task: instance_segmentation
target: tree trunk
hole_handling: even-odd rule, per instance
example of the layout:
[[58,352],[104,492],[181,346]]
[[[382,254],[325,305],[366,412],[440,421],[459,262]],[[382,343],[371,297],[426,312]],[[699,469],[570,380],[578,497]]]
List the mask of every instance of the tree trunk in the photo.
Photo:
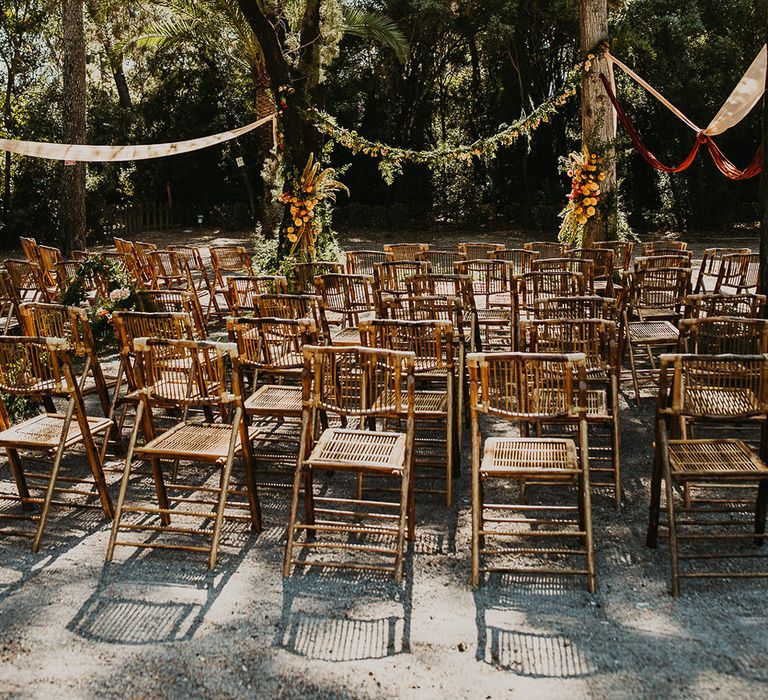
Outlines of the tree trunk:
[[[768,294],[768,71],[766,71],[766,83],[763,97],[762,130],[763,158],[759,194],[761,206],[761,220],[759,249],[760,257],[760,294]],[[763,15],[765,25],[764,35],[768,44],[768,2],[764,2],[765,8]],[[768,318],[768,307],[763,310],[766,318]]]
[[[6,134],[10,137],[15,132],[12,128],[12,101],[14,97],[15,76],[16,77],[15,69],[17,58],[15,49],[8,70],[3,111],[3,121]],[[11,188],[11,173],[12,159],[10,151],[4,152],[4,174],[2,208],[2,214],[3,220],[7,222],[8,214],[10,210]]]
[[582,128],[583,142],[591,152],[598,152],[604,159],[605,179],[601,184],[601,201],[604,218],[593,217],[587,224],[582,245],[588,248],[593,242],[616,237],[616,203],[612,193],[616,182],[615,150],[611,145],[615,137],[615,118],[612,107],[600,80],[601,73],[612,77],[609,63],[602,53],[593,51],[601,42],[608,41],[608,0],[579,0],[580,18],[580,42],[583,59],[590,52],[596,53],[590,71],[584,73],[582,80]]
[[[63,96],[62,105],[63,143],[83,144],[86,140],[86,64],[83,7],[83,0],[62,0],[63,51]],[[86,164],[79,162],[71,165],[64,165],[62,174],[60,210],[61,222],[61,247],[65,255],[75,249],[83,249],[86,245],[86,219],[85,196]]]

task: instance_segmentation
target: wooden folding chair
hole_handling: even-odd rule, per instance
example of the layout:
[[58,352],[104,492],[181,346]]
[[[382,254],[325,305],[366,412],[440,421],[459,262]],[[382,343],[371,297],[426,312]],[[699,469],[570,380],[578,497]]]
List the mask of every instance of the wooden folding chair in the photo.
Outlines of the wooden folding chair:
[[375,288],[379,295],[394,295],[407,293],[407,280],[413,276],[425,274],[429,274],[430,270],[429,263],[418,261],[401,260],[374,264],[374,272]]
[[324,342],[336,345],[359,345],[360,341],[357,327],[362,320],[368,320],[374,317],[376,310],[375,281],[373,277],[361,275],[349,275],[331,274],[318,277],[314,280],[320,296],[319,311],[320,321]]
[[684,252],[689,250],[688,243],[683,241],[666,240],[661,240],[653,241],[642,243],[641,256],[648,256],[665,255],[671,252]]
[[615,301],[605,297],[592,295],[590,296],[558,297],[552,297],[537,299],[533,301],[533,318],[542,320],[549,319],[600,319],[617,322],[619,314]]
[[148,252],[145,257],[148,273],[149,271],[151,289],[156,290],[164,290],[162,289],[189,291],[190,289],[197,290],[186,259],[181,253],[169,250],[153,250]]
[[691,254],[685,251],[677,253],[669,253],[661,255],[637,257],[634,262],[634,271],[649,269],[669,268],[678,267],[691,268],[692,265]]
[[628,272],[630,269],[632,256],[634,247],[634,243],[630,241],[595,241],[594,246],[598,248],[608,249],[614,251],[614,264],[617,272]]
[[57,282],[55,274],[55,265],[63,260],[61,250],[53,246],[39,245],[38,250],[40,265],[44,283],[49,290],[57,289]]
[[356,251],[348,251],[346,254],[346,273],[352,275],[360,275],[373,276],[375,264],[394,260],[394,255],[383,251],[361,250]]
[[[237,348],[232,344],[151,338],[141,338],[134,341],[134,350],[137,358],[138,400],[136,424],[131,436],[106,557],[111,562],[116,545],[137,548],[160,548],[207,553],[209,569],[215,569],[226,508],[238,506],[248,511],[248,516],[229,516],[233,519],[249,521],[253,530],[261,531],[261,520],[243,406],[243,395]],[[126,500],[135,461],[149,461],[158,504],[139,504]],[[242,457],[247,485],[245,492],[235,492],[247,497],[247,504],[227,502],[232,493],[231,479],[235,457]],[[182,410],[182,419],[165,432],[158,432],[153,419],[153,409]],[[196,421],[189,416],[192,409],[202,409],[210,416],[215,410],[232,415],[230,422]],[[181,483],[180,478],[193,475],[189,467],[179,467],[179,462],[213,465],[218,473],[211,476],[207,469],[200,478]],[[164,534],[201,538],[206,544],[192,545],[184,541],[166,542]],[[161,462],[172,462],[174,467],[170,481],[163,474]],[[153,538],[145,540],[134,539],[138,532],[152,533]],[[136,445],[140,429],[145,439],[144,445]],[[189,525],[171,525],[172,516]],[[213,527],[200,527],[200,521],[213,522]],[[131,539],[120,539],[121,532]],[[189,508],[196,505],[208,508]]]
[[416,254],[416,261],[427,264],[430,272],[441,274],[452,274],[454,269],[454,263],[464,260],[465,258],[464,254],[457,250],[444,250],[428,249],[430,250],[420,252]]
[[[583,354],[473,353],[468,356],[472,426],[472,586],[478,588],[483,573],[504,571],[522,574],[587,576],[588,590],[593,593],[596,587],[595,561],[592,531],[585,358]],[[493,503],[486,492],[491,484],[507,486],[511,483],[533,483],[551,490],[555,487],[576,487],[575,505],[531,504],[526,496],[520,503]],[[522,437],[481,437],[480,414],[519,423]],[[577,428],[578,448],[573,439],[528,437],[530,427],[555,423],[571,425]],[[521,566],[515,559],[521,555],[537,555],[540,559],[553,554],[563,557],[584,557],[584,567],[554,567],[545,559],[543,565]],[[532,545],[508,548],[504,543],[516,538],[532,540]],[[580,547],[558,547],[550,542],[580,542]],[[535,542],[545,542],[546,546],[536,546]]]
[[559,271],[580,274],[583,280],[585,294],[591,295],[595,294],[594,281],[594,261],[584,258],[564,257],[562,258],[537,258],[532,264],[532,272],[555,272]]
[[569,250],[567,254],[569,257],[578,258],[592,261],[592,267],[591,274],[592,280],[592,288],[596,294],[608,296],[613,296],[614,292],[615,262],[615,253],[608,248],[581,248]]
[[505,249],[505,244],[475,242],[457,243],[457,251],[463,256],[465,260],[485,260],[495,258],[494,254]]
[[0,270],[0,319],[3,323],[3,334],[8,334],[15,317],[15,301],[16,297],[11,288],[11,282],[9,274],[6,270]]
[[399,243],[397,244],[385,244],[383,247],[384,252],[392,255],[394,261],[410,261],[412,262],[416,260],[416,255],[420,252],[424,252],[430,249],[430,245],[426,243]]
[[140,290],[137,294],[138,310],[142,312],[151,313],[163,312],[184,313],[188,315],[194,332],[194,339],[199,340],[206,340],[208,335],[208,328],[202,306],[193,287],[187,291],[165,288],[152,290]]
[[768,353],[768,320],[760,318],[746,318],[709,316],[704,318],[681,319],[678,323],[679,334],[677,352],[684,354],[716,355],[720,354],[753,355]]
[[421,492],[444,494],[446,507],[452,505],[453,479],[460,474],[460,455],[457,451],[456,438],[456,408],[453,324],[448,320],[408,320],[376,319],[359,325],[364,346],[415,353],[415,406],[416,432],[413,476],[415,489],[418,481],[430,482],[437,478],[445,478],[445,489],[425,488]]
[[532,262],[539,257],[538,253],[534,251],[523,249],[509,249],[503,248],[491,252],[490,259],[501,260],[507,263],[509,272],[512,276],[517,277],[528,272],[532,271]]
[[[0,389],[4,394],[42,402],[48,406],[48,413],[39,414],[14,425],[4,404],[0,401],[0,446],[5,449],[22,506],[26,511],[34,504],[41,506],[40,514],[17,514],[3,513],[2,520],[22,519],[36,524],[35,533],[21,530],[11,533],[4,529],[2,534],[14,534],[33,537],[32,551],[39,551],[51,506],[73,507],[78,504],[59,496],[83,496],[88,499],[97,494],[106,518],[112,518],[113,510],[102,467],[102,461],[94,441],[94,436],[102,436],[106,443],[112,422],[105,417],[88,417],[71,362],[68,343],[60,338],[0,336]],[[79,445],[83,445],[93,480],[60,475],[65,450]],[[24,468],[19,450],[41,453],[51,460],[50,472]],[[56,412],[53,406],[53,397],[66,397],[67,405],[64,413]],[[96,486],[96,492],[76,487],[87,483]],[[30,495],[34,492],[44,492],[41,496]]]
[[214,289],[224,291],[228,287],[224,278],[230,275],[243,276],[255,276],[250,256],[244,246],[213,246],[209,248],[214,275]]
[[227,288],[226,299],[230,314],[237,316],[246,313],[255,311],[256,307],[255,297],[262,294],[288,294],[288,282],[286,277],[279,275],[255,275],[253,276],[231,276],[227,278]]
[[748,293],[738,294],[724,294],[705,293],[686,296],[684,318],[701,318],[711,316],[725,316],[749,318],[758,318],[762,316],[766,301],[766,296]]
[[736,254],[748,255],[752,253],[751,249],[747,248],[736,248],[718,247],[705,249],[701,265],[700,265],[694,289],[694,294],[707,293],[707,282],[710,281],[710,287],[713,289],[718,277],[721,263],[723,255]]
[[546,299],[554,298],[586,296],[586,285],[582,274],[576,272],[559,270],[549,270],[526,273],[516,279],[516,284],[512,287],[515,295],[515,311],[519,319],[531,318],[534,314],[535,304]]
[[[621,484],[619,387],[620,373],[616,339],[617,333],[615,321],[592,318],[532,320],[520,322],[520,350],[524,352],[565,354],[581,353],[585,356],[586,382],[587,424],[608,427],[609,447],[598,446],[590,439],[593,450],[590,460],[593,486],[608,486],[613,490],[616,511],[620,510],[622,494]],[[609,481],[604,481],[605,475],[609,475]],[[598,482],[595,477],[604,479]]]
[[[653,349],[672,349],[677,345],[679,334],[676,323],[682,316],[684,299],[690,288],[690,268],[660,268],[640,270],[633,273],[622,315],[620,358],[629,349],[630,367],[636,402],[640,402],[640,374],[646,376],[652,381],[657,372]],[[642,371],[637,365],[636,348],[643,348],[648,358],[649,368]]]
[[[414,537],[412,462],[415,426],[415,402],[414,357],[412,353],[356,347],[327,347],[305,346],[302,376],[302,432],[300,452],[293,483],[283,575],[288,576],[293,566],[313,566],[390,573],[398,583],[402,580],[405,539]],[[342,473],[354,476],[386,476],[399,480],[400,486],[396,500],[333,496],[315,496],[313,486],[314,475],[322,471],[337,471],[333,486],[340,490]],[[404,420],[405,433],[378,429],[376,420]],[[342,426],[320,429],[321,418],[330,414],[338,416]],[[357,555],[356,560],[321,557],[321,553],[346,552]],[[304,485],[304,518],[297,517],[301,486]],[[317,556],[302,556],[302,550]]]
[[178,253],[183,256],[187,263],[187,266],[192,276],[200,303],[205,306],[205,318],[207,324],[213,311],[220,315],[220,309],[209,274],[203,259],[200,249],[194,246],[182,245],[168,245],[167,249]]
[[8,276],[7,291],[11,294],[17,319],[19,318],[19,308],[21,303],[28,302],[45,302],[50,301],[49,292],[45,285],[39,265],[23,260],[7,259],[4,263]]
[[20,237],[20,243],[24,254],[27,261],[33,264],[40,265],[40,255],[36,239],[29,237]]
[[535,241],[524,243],[523,247],[524,249],[538,253],[540,258],[558,258],[564,256],[569,247],[567,244],[556,242]]
[[759,286],[760,259],[758,254],[728,254],[722,256],[720,267],[714,289],[714,293],[724,293],[730,291],[734,293],[756,292]]
[[293,265],[291,273],[292,275],[293,293],[298,294],[316,294],[317,292],[314,282],[314,277],[326,274],[342,274],[344,271],[344,266],[340,263],[336,261],[315,261],[313,262],[297,263]]
[[[764,558],[755,548],[737,546],[740,542],[760,546],[765,542],[766,511],[768,507],[768,429],[768,358],[764,355],[694,355],[677,354],[661,356],[659,390],[647,546],[657,547],[660,522],[662,482],[664,486],[673,596],[678,596],[682,578],[747,578],[768,576],[768,569],[740,571],[734,570],[736,562]],[[743,440],[724,437],[723,430],[734,423],[750,422],[760,430],[759,448],[755,450]],[[688,433],[693,424],[710,424],[721,430],[715,439],[691,439]],[[686,499],[680,504],[675,487],[682,487]],[[729,565],[718,569],[708,567],[720,561]],[[726,543],[713,551],[712,546],[718,542]],[[744,519],[751,508],[755,514]]]

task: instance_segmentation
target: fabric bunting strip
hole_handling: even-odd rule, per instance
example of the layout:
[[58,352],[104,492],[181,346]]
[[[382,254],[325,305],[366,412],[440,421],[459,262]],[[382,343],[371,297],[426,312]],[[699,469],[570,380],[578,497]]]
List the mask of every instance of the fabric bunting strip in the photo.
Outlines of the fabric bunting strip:
[[239,128],[201,138],[169,143],[159,144],[114,146],[95,145],[61,144],[0,139],[0,150],[23,155],[55,160],[81,162],[115,162],[153,159],[190,152],[210,147],[234,139],[270,122],[275,125],[277,116],[273,114]]

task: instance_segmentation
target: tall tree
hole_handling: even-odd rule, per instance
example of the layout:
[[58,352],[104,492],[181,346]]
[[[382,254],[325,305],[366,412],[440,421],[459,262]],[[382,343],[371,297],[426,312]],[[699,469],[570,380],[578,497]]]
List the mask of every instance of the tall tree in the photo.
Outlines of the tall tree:
[[[616,236],[616,207],[612,205],[613,199],[611,194],[616,185],[616,170],[614,149],[612,145],[616,133],[614,116],[612,107],[600,80],[601,73],[612,77],[609,63],[602,52],[597,51],[590,71],[584,73],[582,84],[582,128],[583,142],[591,152],[597,152],[605,158],[604,164],[606,177],[601,186],[601,200],[609,203],[606,218],[591,217],[586,226],[583,244],[586,248],[593,242]],[[580,20],[580,43],[583,57],[592,52],[603,42],[608,42],[608,0],[579,0]]]
[[[86,142],[86,48],[84,30],[84,15],[83,0],[62,0],[63,51],[63,94],[62,107],[63,141],[67,143],[81,144]],[[61,218],[60,244],[64,253],[86,247],[86,163],[78,162],[73,164],[65,164],[62,171],[60,212]]]

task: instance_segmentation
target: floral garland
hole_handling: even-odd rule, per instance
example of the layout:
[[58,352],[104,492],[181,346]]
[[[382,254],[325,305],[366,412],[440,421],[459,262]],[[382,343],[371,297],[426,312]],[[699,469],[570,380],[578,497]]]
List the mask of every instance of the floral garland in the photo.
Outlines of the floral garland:
[[414,150],[395,147],[364,138],[355,131],[341,127],[332,115],[312,107],[310,113],[315,120],[315,127],[322,133],[356,154],[360,153],[380,159],[379,168],[386,182],[391,185],[395,176],[402,173],[403,164],[407,162],[433,166],[455,163],[471,164],[474,157],[489,161],[495,156],[499,148],[512,145],[522,136],[529,138],[540,125],[547,122],[577,91],[577,84],[583,72],[590,69],[594,54],[590,54],[586,59],[578,64],[569,72],[563,91],[541,103],[529,114],[509,125],[502,125],[497,133],[466,145],[453,146],[443,143],[431,150]]
[[585,144],[582,152],[572,152],[564,161],[564,169],[571,180],[572,189],[568,196],[568,202],[560,215],[563,220],[559,235],[560,240],[569,244],[579,245],[583,239],[584,232],[589,220],[595,218],[600,219],[604,215],[599,205],[601,200],[601,191],[600,184],[605,178],[605,173],[602,169],[604,158],[590,152]]

